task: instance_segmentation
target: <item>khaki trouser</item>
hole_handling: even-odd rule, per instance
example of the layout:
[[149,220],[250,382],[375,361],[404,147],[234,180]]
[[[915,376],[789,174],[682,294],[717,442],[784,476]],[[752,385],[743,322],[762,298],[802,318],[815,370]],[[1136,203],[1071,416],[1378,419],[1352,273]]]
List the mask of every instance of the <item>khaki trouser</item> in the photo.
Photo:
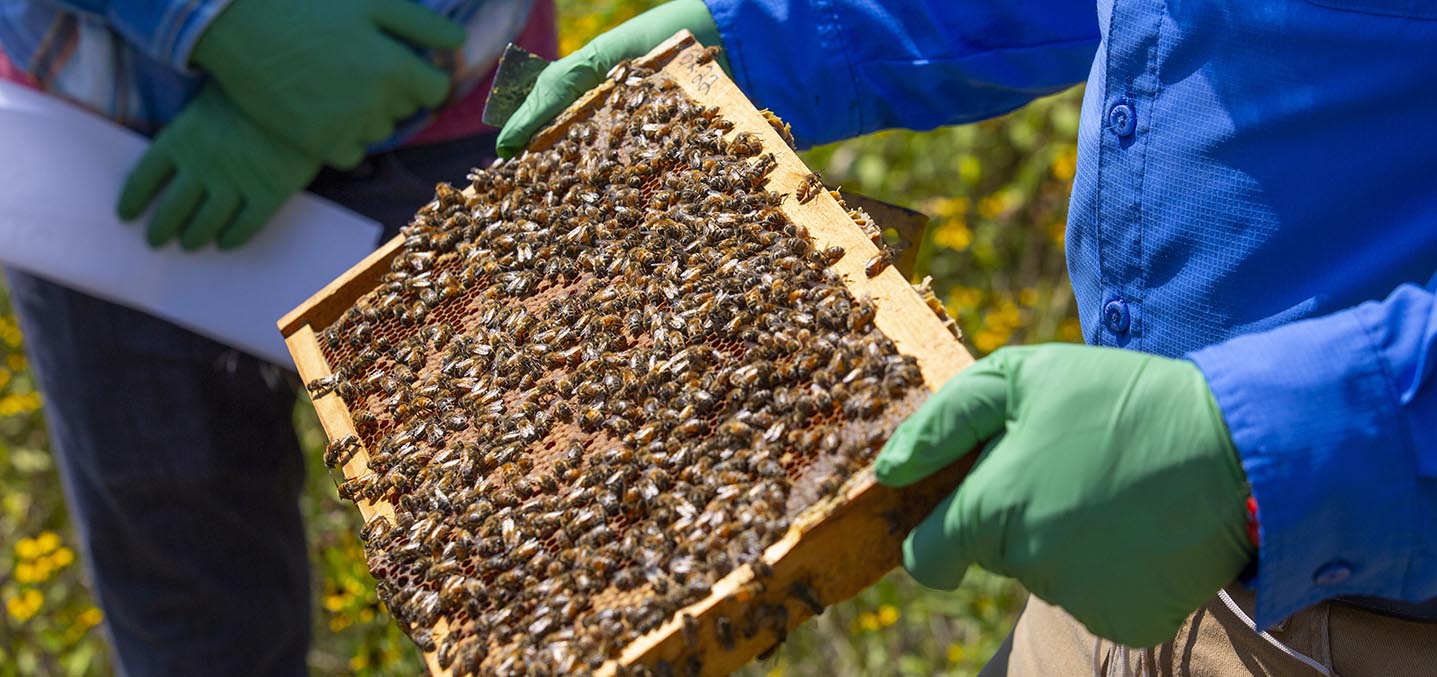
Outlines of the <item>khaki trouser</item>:
[[[1225,676],[1230,675],[1318,675],[1323,673],[1288,655],[1251,629],[1217,597],[1189,617],[1172,641],[1151,649],[1128,649],[1097,638],[1064,611],[1031,596],[1012,633],[981,673],[979,677],[1097,675],[1112,677],[1163,675]],[[1299,612],[1269,632],[1276,640],[1325,667],[1329,673],[1343,677],[1437,675],[1437,624],[1410,622],[1333,603],[1322,603]],[[1228,591],[1234,602],[1251,618],[1253,597],[1235,586]]]

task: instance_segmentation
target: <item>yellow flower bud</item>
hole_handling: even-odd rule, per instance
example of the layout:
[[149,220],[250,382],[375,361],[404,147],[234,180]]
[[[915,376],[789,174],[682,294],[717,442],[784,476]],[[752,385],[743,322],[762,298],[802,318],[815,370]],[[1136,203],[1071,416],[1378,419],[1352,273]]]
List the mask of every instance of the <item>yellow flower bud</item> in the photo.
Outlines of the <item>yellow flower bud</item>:
[[98,625],[103,619],[103,614],[100,609],[93,607],[89,607],[77,614],[75,622],[77,626],[84,628],[89,628]]
[[44,531],[35,538],[39,547],[40,554],[47,554],[56,550],[59,546],[61,541],[59,535],[52,531]]
[[331,612],[337,612],[345,607],[345,600],[344,596],[336,594],[325,595],[324,602],[325,609]]
[[75,556],[74,552],[70,548],[62,546],[53,553],[50,558],[56,569],[62,569],[68,566],[74,562]]
[[13,576],[16,582],[23,584],[32,584],[40,581],[41,579],[34,564],[30,562],[22,561],[16,565],[13,572]]
[[32,559],[39,555],[39,545],[36,539],[32,538],[21,538],[15,543],[14,550],[16,556],[22,559]]

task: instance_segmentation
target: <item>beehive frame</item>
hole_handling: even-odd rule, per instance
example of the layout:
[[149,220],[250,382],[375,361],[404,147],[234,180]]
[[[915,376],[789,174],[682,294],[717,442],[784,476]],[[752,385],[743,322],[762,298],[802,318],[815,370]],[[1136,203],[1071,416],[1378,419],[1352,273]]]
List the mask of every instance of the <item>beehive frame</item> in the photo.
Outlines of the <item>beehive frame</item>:
[[[880,251],[837,199],[826,191],[801,205],[793,195],[811,171],[714,62],[699,58],[703,48],[685,31],[663,43],[635,63],[668,74],[689,97],[706,106],[716,106],[735,126],[728,136],[747,131],[759,136],[765,149],[774,153],[778,165],[769,176],[768,190],[786,194],[780,210],[807,231],[816,248],[839,246],[846,252],[833,266],[854,295],[872,297],[878,309],[873,323],[905,354],[914,357],[927,387],[933,391],[973,360],[898,270],[892,266],[869,278],[865,264]],[[806,580],[825,605],[845,599],[874,583],[898,563],[901,538],[963,477],[971,461],[964,461],[917,485],[899,491],[878,485],[867,470],[848,483],[839,497],[802,513],[783,538],[766,550],[762,559],[773,569],[769,581]],[[708,595],[634,642],[598,671],[608,675],[625,666],[674,662],[694,650],[678,618],[686,613],[699,625],[705,675],[731,672],[782,639],[766,630],[719,647],[711,626],[717,618],[734,616],[755,603],[785,604],[791,629],[813,615],[812,607],[792,598],[784,585],[757,585],[752,567],[742,566],[717,582]],[[332,374],[316,335],[379,283],[404,241],[395,237],[278,322],[301,376],[306,382]],[[608,81],[576,103],[534,138],[530,148],[544,148],[561,138],[568,125],[597,109],[613,86]],[[356,434],[350,413],[340,395],[329,393],[313,398],[317,414],[330,440]],[[877,203],[848,198],[908,239],[917,240],[912,220]],[[362,448],[342,467],[346,479],[367,473],[367,453]],[[360,501],[357,506],[366,522],[378,515],[395,516],[392,505]],[[425,656],[432,673],[443,674],[433,653]],[[446,633],[442,620],[434,629],[436,637]]]

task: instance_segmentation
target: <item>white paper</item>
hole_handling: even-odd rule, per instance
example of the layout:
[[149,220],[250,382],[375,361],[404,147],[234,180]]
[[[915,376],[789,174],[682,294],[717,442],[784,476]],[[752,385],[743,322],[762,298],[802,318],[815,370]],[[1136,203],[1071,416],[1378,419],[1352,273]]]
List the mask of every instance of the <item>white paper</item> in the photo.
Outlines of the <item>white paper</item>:
[[143,241],[144,217],[130,224],[118,220],[114,208],[125,176],[149,144],[145,138],[83,109],[16,84],[0,81],[0,264],[29,272],[91,295],[146,312],[292,370],[294,366],[276,326],[277,320],[374,250],[381,231],[380,224],[315,196],[304,193],[289,200],[269,225],[249,244],[233,252],[204,251],[186,254],[174,244],[152,251]]

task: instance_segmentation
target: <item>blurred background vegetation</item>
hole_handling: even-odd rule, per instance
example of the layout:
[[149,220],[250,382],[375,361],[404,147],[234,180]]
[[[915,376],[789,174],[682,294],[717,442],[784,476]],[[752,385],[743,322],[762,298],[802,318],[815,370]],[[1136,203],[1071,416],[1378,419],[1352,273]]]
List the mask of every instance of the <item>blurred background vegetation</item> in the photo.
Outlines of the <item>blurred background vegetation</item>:
[[[993,121],[923,133],[891,131],[810,150],[803,157],[831,185],[926,212],[934,219],[920,250],[920,275],[932,275],[933,287],[959,321],[970,349],[979,356],[1006,344],[1081,340],[1063,260],[1064,220],[1074,167],[1079,91],[1069,91]],[[22,338],[0,288],[0,576],[0,676],[110,674],[101,627],[103,617],[90,596],[45,436],[43,401],[27,372]],[[1025,595],[1015,584],[974,569],[957,592],[924,591],[899,571],[850,602],[838,604],[794,634],[776,654],[746,670],[749,675],[973,675],[1006,636]],[[422,666],[409,641],[390,623],[379,606],[357,542],[358,512],[336,498],[333,485],[320,460],[324,437],[306,401],[296,412],[310,469],[308,490],[302,500],[313,554],[316,598],[315,643],[310,659],[313,674],[418,674]],[[559,0],[562,52],[573,51],[598,33],[658,3],[642,0]]]

